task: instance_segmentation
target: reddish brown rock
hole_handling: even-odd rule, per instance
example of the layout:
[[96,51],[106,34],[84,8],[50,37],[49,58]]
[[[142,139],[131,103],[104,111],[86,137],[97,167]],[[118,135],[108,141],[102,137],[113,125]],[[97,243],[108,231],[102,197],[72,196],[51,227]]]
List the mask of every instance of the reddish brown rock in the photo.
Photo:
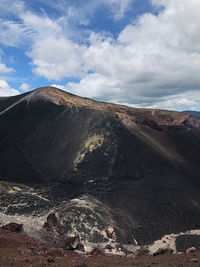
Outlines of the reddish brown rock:
[[[102,250],[94,249],[92,253],[94,255],[82,256],[79,255],[73,251],[64,251],[64,257],[52,256],[44,252],[50,251],[50,247],[50,246],[35,239],[19,233],[9,232],[0,231],[0,266],[39,266],[65,266],[70,267],[103,266],[112,267],[116,266],[120,267],[131,266],[139,266],[143,267],[152,266],[199,266],[198,263],[200,260],[200,252],[196,252],[194,257],[188,256],[190,255],[165,254],[155,257],[151,255],[145,255],[136,259],[133,254],[127,257],[123,257],[115,255],[111,255],[107,256],[102,254]],[[38,252],[35,254],[30,253],[30,248],[35,248]],[[53,252],[56,250],[51,250]]]
[[1,229],[6,232],[12,232],[21,233],[23,230],[23,224],[20,224],[12,222],[8,224],[1,227],[0,229]]
[[104,256],[105,255],[105,251],[102,249],[98,248],[94,248],[90,253],[90,255],[95,256]]
[[63,249],[59,248],[49,248],[47,252],[47,254],[53,257],[63,257],[64,256],[64,252]]
[[190,261],[196,263],[194,262],[198,262],[200,261],[196,258],[191,258]]

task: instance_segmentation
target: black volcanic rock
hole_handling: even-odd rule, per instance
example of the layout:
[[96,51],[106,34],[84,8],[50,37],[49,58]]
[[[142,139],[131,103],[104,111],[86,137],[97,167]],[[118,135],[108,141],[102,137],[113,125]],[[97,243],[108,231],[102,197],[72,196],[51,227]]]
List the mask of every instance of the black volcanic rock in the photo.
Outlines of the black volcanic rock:
[[[119,243],[128,243],[132,236],[141,244],[149,243],[166,234],[200,228],[200,177],[200,119],[194,116],[177,112],[148,109],[139,109],[106,103],[102,103],[72,95],[52,87],[44,87],[19,96],[0,99],[0,180],[32,186],[41,192],[45,188],[51,206],[55,204],[62,220],[67,216],[63,211],[73,214],[78,210],[85,215],[81,222],[91,226],[99,225],[100,231],[104,231],[109,225],[114,225]],[[98,200],[97,210],[93,207],[92,212],[87,214],[89,209],[84,207],[89,202],[85,201],[84,196],[89,196]],[[73,207],[63,208],[64,202],[73,199],[79,199],[83,196],[80,203],[87,203],[82,206],[78,203],[73,212]],[[68,225],[64,222],[67,230]],[[97,211],[98,216],[94,217]],[[82,228],[82,232],[87,231]],[[30,211],[34,209],[33,205]]]

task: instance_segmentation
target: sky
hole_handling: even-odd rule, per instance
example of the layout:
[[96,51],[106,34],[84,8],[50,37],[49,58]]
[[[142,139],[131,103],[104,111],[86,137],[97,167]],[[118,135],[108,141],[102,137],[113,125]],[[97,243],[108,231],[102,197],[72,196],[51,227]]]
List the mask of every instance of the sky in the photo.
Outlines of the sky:
[[75,94],[100,100],[129,105],[135,107],[156,108],[178,110],[200,110],[200,0],[51,0],[0,0],[0,96],[9,96],[26,92],[42,86],[54,86]]

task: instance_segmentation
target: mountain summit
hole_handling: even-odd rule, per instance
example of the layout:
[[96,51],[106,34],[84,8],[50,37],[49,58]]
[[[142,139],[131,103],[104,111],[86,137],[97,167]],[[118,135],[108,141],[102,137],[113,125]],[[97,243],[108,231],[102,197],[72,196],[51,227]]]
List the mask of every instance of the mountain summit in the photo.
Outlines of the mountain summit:
[[[161,110],[132,108],[126,106],[100,102],[76,96],[52,87],[45,87],[17,96],[0,98],[0,166],[1,192],[5,192],[1,200],[2,212],[9,214],[35,214],[39,212],[47,214],[50,210],[55,210],[69,233],[76,225],[76,231],[91,240],[102,243],[103,236],[102,232],[106,226],[111,225],[115,228],[117,239],[124,243],[131,243],[148,244],[167,234],[200,228],[200,181],[199,177],[200,169],[200,119],[192,115],[177,112]],[[15,205],[9,202],[10,195],[15,202],[21,201]],[[31,204],[37,197],[38,203]],[[67,222],[64,217],[69,217]]]

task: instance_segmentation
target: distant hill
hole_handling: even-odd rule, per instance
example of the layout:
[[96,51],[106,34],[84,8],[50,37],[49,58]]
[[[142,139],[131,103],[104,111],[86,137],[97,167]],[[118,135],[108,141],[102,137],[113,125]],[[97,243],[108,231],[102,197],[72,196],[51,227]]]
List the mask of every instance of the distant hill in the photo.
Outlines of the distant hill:
[[194,115],[198,117],[200,117],[200,111],[195,111],[187,110],[182,112],[185,112],[183,113]]

